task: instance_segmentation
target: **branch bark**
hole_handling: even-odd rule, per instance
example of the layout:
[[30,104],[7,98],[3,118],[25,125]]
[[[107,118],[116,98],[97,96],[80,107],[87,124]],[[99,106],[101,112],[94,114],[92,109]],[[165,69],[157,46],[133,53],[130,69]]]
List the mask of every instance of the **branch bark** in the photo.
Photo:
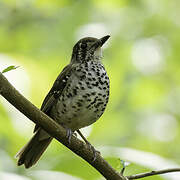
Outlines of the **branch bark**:
[[104,176],[106,179],[111,180],[127,180],[127,178],[123,176],[114,169],[102,158],[100,154],[98,154],[96,159],[94,162],[92,161],[93,157],[93,152],[91,152],[87,145],[86,145],[81,141],[74,136],[72,136],[70,145],[66,137],[66,131],[62,126],[58,124],[45,114],[36,107],[17,91],[8,81],[3,75],[4,74],[0,73],[0,94],[10,103],[15,107],[22,113],[32,121],[40,126],[46,131],[53,137],[68,148],[73,152],[82,158],[86,161]]

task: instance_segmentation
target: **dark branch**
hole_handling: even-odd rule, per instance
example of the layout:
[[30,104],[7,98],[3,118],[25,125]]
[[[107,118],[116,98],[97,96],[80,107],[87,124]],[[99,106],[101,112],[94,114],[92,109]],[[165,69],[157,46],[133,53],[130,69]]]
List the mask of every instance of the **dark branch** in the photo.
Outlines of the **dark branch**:
[[102,158],[100,154],[97,154],[97,158],[94,162],[92,161],[93,157],[93,152],[91,152],[87,145],[86,145],[81,141],[74,136],[72,137],[71,142],[69,145],[68,140],[66,137],[66,132],[64,128],[58,124],[45,114],[42,112],[30,102],[15,89],[2,74],[1,72],[0,74],[0,93],[4,98],[21,112],[32,121],[40,126],[46,131],[53,137],[57,139],[57,140],[86,161],[90,164],[102,174],[106,179],[111,180],[126,180],[127,178],[122,176],[121,174],[117,172]]
[[173,172],[180,172],[180,168],[173,168],[171,169],[166,169],[157,171],[153,171],[145,173],[143,173],[135,175],[128,176],[126,177],[130,180],[131,179],[138,179],[150,176],[163,174]]

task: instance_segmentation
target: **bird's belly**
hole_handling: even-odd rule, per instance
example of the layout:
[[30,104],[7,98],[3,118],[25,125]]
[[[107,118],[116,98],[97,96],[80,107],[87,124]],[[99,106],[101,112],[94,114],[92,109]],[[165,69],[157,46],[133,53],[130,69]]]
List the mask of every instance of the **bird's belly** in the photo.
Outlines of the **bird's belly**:
[[88,67],[88,73],[82,70],[86,68],[82,67],[80,68],[81,72],[77,69],[76,73],[72,77],[72,79],[69,79],[69,82],[59,98],[56,105],[52,107],[51,113],[51,117],[63,126],[69,128],[73,130],[77,130],[86,126],[88,126],[96,121],[103,113],[107,104],[109,97],[109,79],[104,69],[100,67],[97,71],[91,71],[91,64]]
[[[95,122],[103,113],[105,109],[108,99],[106,99],[106,96],[104,91],[93,91],[94,89],[90,90],[83,93],[77,94],[76,96],[69,98],[68,98],[64,101],[67,103],[63,103],[63,100],[59,101],[58,102],[56,106],[52,109],[53,118],[60,124],[65,127],[69,128],[73,130],[77,130],[86,126],[88,126]],[[96,94],[98,95],[93,95]]]

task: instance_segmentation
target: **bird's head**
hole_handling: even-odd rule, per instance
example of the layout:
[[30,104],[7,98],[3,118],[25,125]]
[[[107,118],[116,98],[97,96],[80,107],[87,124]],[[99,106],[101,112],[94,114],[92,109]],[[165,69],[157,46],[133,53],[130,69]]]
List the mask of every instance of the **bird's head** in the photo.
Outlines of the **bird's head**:
[[91,37],[86,37],[82,39],[81,39],[77,42],[73,48],[72,56],[71,61],[73,63],[81,63],[86,61],[95,60],[100,60],[102,56],[102,52],[101,48],[105,42],[109,39],[110,36],[108,35],[99,39]]

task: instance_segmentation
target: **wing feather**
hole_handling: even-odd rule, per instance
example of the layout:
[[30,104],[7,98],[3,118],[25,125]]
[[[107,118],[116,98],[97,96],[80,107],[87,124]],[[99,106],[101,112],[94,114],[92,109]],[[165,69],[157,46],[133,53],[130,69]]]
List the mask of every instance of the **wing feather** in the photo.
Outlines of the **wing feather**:
[[[52,87],[47,95],[44,100],[41,107],[41,112],[42,110],[45,114],[49,115],[49,112],[54,104],[58,101],[57,100],[61,94],[67,83],[69,76],[70,78],[72,68],[71,64],[70,64],[66,66],[59,75],[55,81]],[[39,129],[39,127],[37,124],[34,129],[34,133],[35,132]]]

